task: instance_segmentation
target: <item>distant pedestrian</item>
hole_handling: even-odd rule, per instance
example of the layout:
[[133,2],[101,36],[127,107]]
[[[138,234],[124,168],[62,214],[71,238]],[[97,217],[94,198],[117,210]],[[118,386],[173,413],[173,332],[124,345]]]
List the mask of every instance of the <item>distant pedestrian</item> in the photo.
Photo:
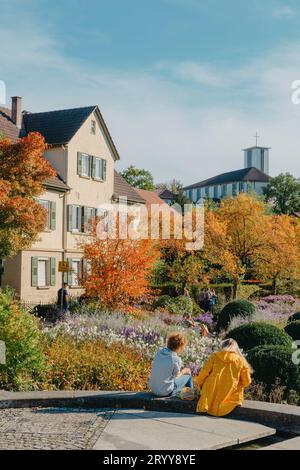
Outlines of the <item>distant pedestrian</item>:
[[69,308],[69,294],[67,290],[68,284],[64,282],[63,287],[64,288],[60,288],[57,293],[57,306],[62,312],[63,313],[67,313]]

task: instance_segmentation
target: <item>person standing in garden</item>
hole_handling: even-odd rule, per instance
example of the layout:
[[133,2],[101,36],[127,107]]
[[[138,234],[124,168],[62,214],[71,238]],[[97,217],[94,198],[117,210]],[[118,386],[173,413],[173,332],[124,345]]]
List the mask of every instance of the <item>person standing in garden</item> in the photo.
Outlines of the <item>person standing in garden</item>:
[[222,341],[222,349],[218,352],[212,354],[200,372],[196,380],[196,385],[201,391],[201,396],[197,406],[197,412],[206,413],[215,416],[224,416],[230,413],[236,406],[241,406],[243,402],[244,388],[248,387],[251,383],[251,376],[252,368],[243,355],[236,341],[230,338]]
[[183,334],[179,332],[175,332],[170,335],[167,341],[167,347],[160,350],[156,355],[153,361],[152,366],[149,384],[153,393],[157,396],[163,397],[172,395],[173,396],[178,395],[183,388],[186,387],[193,389],[193,382],[190,368],[182,368],[182,362],[179,356],[184,350],[186,346],[186,340]]
[[62,311],[60,312],[65,313],[68,311],[69,305],[69,299],[68,301],[69,295],[67,289],[67,283],[64,283],[62,288],[59,289],[57,293],[57,307]]

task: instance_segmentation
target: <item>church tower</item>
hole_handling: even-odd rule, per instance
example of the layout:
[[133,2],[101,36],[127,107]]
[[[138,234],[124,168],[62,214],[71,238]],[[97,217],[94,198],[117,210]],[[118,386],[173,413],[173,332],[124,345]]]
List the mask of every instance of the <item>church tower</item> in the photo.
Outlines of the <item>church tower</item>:
[[243,149],[244,153],[244,168],[254,167],[267,174],[269,174],[269,152],[270,148],[258,146],[257,143],[258,135],[256,135],[256,144],[255,146]]

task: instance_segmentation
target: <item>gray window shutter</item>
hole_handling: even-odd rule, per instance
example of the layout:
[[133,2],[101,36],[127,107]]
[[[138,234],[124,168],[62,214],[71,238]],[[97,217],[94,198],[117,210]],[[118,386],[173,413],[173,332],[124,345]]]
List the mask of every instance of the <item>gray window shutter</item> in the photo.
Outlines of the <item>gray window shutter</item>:
[[82,231],[85,232],[87,231],[88,217],[88,211],[86,206],[83,206],[82,209]]
[[50,284],[51,286],[55,286],[56,282],[56,259],[55,257],[51,257],[50,260]]
[[56,202],[52,201],[50,203],[50,228],[51,230],[55,230],[56,228]]
[[[67,281],[68,285],[72,285],[72,272],[70,271],[67,274]],[[72,268],[72,258],[67,258],[67,260],[69,264],[70,269]]]
[[68,231],[72,231],[73,227],[73,207],[72,205],[68,205],[67,208],[67,229]]
[[107,164],[106,160],[103,160],[103,180],[106,181],[106,162]]
[[89,270],[89,263],[87,259],[83,258],[82,261],[82,271],[83,275],[87,275]]
[[82,155],[79,151],[77,154],[77,173],[80,177],[82,174]]
[[37,287],[38,285],[38,257],[32,257],[31,260],[31,283],[32,287]]
[[92,160],[91,167],[92,165],[91,170],[91,175],[94,180],[96,176],[96,157],[92,156],[91,159]]

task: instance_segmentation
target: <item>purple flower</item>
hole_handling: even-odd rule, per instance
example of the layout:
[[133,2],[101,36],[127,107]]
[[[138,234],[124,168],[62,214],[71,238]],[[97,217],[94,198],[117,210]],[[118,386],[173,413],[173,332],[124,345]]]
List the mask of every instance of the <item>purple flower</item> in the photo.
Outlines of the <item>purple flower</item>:
[[214,319],[212,314],[208,313],[203,313],[205,314],[198,316],[200,317],[195,318],[194,320],[205,324],[209,326],[212,326],[214,323]]
[[194,363],[190,363],[188,366],[191,370],[192,377],[193,376],[197,376],[199,373],[201,369],[200,366]]

